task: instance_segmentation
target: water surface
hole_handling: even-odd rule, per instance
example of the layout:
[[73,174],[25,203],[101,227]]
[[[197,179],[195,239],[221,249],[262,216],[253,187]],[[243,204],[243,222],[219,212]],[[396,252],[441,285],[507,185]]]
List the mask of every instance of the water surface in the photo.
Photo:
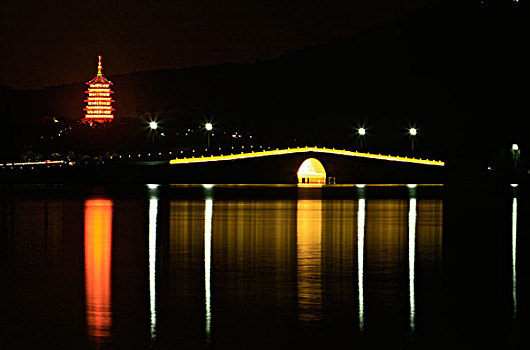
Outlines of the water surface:
[[162,186],[154,185],[96,188],[50,187],[20,187],[3,189],[0,211],[1,265],[0,323],[4,348],[217,348],[221,349],[326,348],[343,345],[354,348],[469,348],[494,343],[507,347],[528,346],[526,304],[528,229],[524,189],[506,186],[451,188],[444,186],[338,186],[315,188],[291,186]]

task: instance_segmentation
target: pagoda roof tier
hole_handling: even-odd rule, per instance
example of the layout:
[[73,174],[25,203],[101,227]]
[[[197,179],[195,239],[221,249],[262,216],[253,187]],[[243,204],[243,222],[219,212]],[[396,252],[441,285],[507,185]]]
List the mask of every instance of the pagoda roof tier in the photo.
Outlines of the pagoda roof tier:
[[116,110],[112,107],[110,106],[88,106],[83,109],[85,111],[97,111],[99,110],[104,111],[102,110],[107,111],[112,110],[112,111]]
[[88,84],[98,84],[96,83],[108,84],[112,85],[113,83],[107,79],[102,75],[98,75],[91,80],[85,83]]
[[116,101],[114,100],[109,97],[90,97],[90,99],[88,98],[83,101],[84,102],[108,102],[112,103]]
[[107,89],[92,89],[85,91],[85,93],[115,93],[111,90]]

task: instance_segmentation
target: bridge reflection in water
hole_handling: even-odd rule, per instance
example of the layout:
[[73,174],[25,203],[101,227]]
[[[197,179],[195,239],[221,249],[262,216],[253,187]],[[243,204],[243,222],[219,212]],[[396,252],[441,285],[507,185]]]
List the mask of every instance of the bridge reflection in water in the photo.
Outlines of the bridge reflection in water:
[[[408,199],[366,199],[361,189],[357,199],[345,200],[325,200],[318,198],[291,200],[232,200],[215,198],[215,189],[210,186],[204,189],[204,201],[174,200],[170,202],[170,221],[169,232],[171,271],[169,275],[172,297],[185,304],[197,313],[187,313],[185,318],[174,317],[172,321],[190,333],[201,325],[207,340],[228,341],[236,330],[259,337],[257,321],[273,329],[276,335],[283,333],[273,325],[293,324],[292,314],[301,322],[317,322],[335,313],[346,313],[350,323],[363,332],[371,323],[390,328],[407,320],[409,331],[413,334],[417,318],[416,301],[416,284],[423,282],[416,278],[417,265],[422,272],[436,270],[441,257],[442,239],[442,201],[437,199],[416,199],[415,190],[410,188]],[[391,304],[401,306],[403,293],[408,294],[408,316],[402,314],[400,308],[381,310]],[[405,280],[402,273],[404,258],[408,263],[408,274]],[[200,298],[191,291],[197,288],[205,291]],[[370,314],[378,315],[385,314],[386,320],[374,319]],[[197,275],[204,276],[203,280],[198,279]]]

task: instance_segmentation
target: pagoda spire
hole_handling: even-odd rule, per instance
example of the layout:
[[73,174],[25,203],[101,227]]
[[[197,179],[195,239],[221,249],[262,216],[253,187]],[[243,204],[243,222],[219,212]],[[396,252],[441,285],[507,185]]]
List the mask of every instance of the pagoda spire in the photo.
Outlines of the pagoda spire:
[[102,60],[102,56],[100,54],[98,57],[99,60],[98,65],[98,71],[97,76],[102,76],[102,71],[103,69],[101,61]]

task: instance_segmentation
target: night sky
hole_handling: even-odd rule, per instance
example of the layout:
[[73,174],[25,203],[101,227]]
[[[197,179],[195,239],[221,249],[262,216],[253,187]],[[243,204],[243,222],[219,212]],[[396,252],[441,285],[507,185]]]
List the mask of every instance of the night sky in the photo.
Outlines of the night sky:
[[247,63],[276,57],[289,51],[324,42],[329,38],[353,36],[365,29],[392,19],[432,2],[428,0],[353,0],[331,1],[318,0],[266,1],[201,0],[189,1],[137,1],[63,1],[2,0],[0,10],[0,84],[20,89],[34,89],[61,84],[88,80],[96,73],[97,55],[103,55],[105,72],[109,76],[144,70],[218,64],[225,62]]

